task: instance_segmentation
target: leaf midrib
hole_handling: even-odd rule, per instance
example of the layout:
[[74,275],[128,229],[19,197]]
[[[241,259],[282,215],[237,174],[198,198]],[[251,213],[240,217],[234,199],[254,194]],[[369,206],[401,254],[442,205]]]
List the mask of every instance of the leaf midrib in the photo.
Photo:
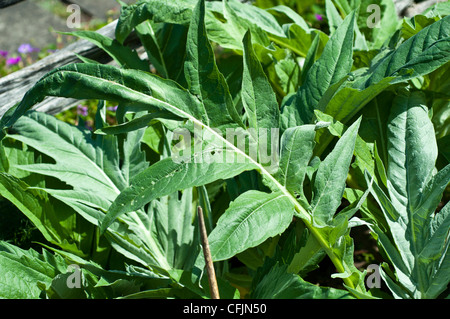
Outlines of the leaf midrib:
[[[83,73],[84,76],[98,80],[104,81],[120,87],[137,95],[145,99],[153,100],[158,105],[170,110],[175,111],[174,114],[182,114],[186,118],[192,121],[193,123],[203,127],[233,150],[233,151],[247,159],[251,163],[256,166],[258,170],[270,180],[282,193],[286,195],[295,206],[302,219],[311,222],[310,216],[307,212],[285,188],[259,163],[242,151],[213,129],[190,114],[182,110],[171,104],[130,88],[122,84]],[[71,71],[61,71],[64,72],[79,74],[77,72]]]

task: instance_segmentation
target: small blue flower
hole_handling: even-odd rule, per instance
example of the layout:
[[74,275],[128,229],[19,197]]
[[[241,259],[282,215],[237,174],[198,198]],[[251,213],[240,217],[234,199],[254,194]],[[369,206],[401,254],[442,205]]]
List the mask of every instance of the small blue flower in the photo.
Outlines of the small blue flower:
[[37,48],[33,48],[30,44],[26,43],[25,44],[21,44],[18,49],[18,52],[22,54],[25,54],[39,51],[41,50]]
[[87,116],[88,114],[88,107],[84,106],[80,104],[77,107],[77,114],[83,116]]

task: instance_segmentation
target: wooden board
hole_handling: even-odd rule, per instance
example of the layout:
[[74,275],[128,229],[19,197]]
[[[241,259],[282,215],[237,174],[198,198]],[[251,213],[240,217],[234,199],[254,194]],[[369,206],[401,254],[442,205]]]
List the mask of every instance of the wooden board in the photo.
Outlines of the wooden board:
[[4,0],[0,2],[0,8],[5,8],[9,6],[13,5],[22,1],[25,1],[23,0]]
[[[72,63],[81,62],[74,53],[104,63],[108,63],[112,60],[110,56],[89,41],[84,40],[80,40],[69,45],[65,48],[39,61],[32,65],[11,74],[0,79],[0,117],[10,108],[21,101],[26,92],[41,78],[50,71],[58,67]],[[54,97],[49,97],[42,102],[34,106],[33,109],[52,114],[56,114],[61,112],[74,105],[78,100]],[[98,32],[113,39],[117,20],[102,28]],[[133,32],[125,43],[135,49],[141,45],[138,38]]]

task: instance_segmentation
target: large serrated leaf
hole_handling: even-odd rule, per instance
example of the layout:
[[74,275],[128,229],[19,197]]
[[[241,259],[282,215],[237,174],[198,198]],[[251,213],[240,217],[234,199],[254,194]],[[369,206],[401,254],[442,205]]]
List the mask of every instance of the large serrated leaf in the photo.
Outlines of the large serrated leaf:
[[437,147],[432,123],[428,116],[428,110],[425,105],[425,96],[420,93],[406,93],[397,97],[394,101],[388,123],[388,139],[387,180],[388,196],[375,184],[372,189],[372,193],[382,209],[392,237],[392,241],[377,226],[371,226],[377,235],[380,243],[395,268],[398,279],[398,284],[384,275],[385,279],[395,296],[413,298],[435,298],[446,289],[450,279],[448,272],[450,259],[448,255],[449,224],[448,203],[439,213],[435,213],[445,188],[450,182],[450,169],[449,165],[436,174],[435,167],[437,156]]
[[[14,127],[21,134],[10,136],[19,140],[41,152],[54,158],[57,164],[40,164],[22,165],[21,169],[33,172],[56,177],[77,189],[88,190],[96,190],[97,195],[109,200],[114,200],[126,183],[119,171],[119,165],[118,151],[113,148],[104,148],[111,150],[105,157],[99,150],[103,147],[91,139],[87,133],[55,118],[38,112],[33,112],[27,116],[21,117]],[[113,145],[117,148],[117,144]]]
[[41,290],[38,284],[46,285],[50,285],[53,279],[62,269],[66,267],[64,260],[59,256],[54,258],[45,251],[42,255],[31,249],[26,251],[0,240],[0,298],[9,299],[39,299],[41,294]]

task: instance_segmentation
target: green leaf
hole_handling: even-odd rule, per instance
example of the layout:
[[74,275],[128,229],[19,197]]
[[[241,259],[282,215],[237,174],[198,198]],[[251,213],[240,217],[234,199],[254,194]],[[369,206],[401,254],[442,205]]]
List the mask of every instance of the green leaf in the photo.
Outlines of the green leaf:
[[299,23],[295,23],[284,25],[283,27],[285,30],[286,35],[282,37],[271,34],[272,35],[268,35],[269,39],[281,47],[289,50],[297,55],[301,57],[306,57],[308,51],[315,37],[318,36],[322,45],[326,44],[328,40],[328,36],[323,32],[319,30],[311,29],[308,25],[304,23],[299,21]]
[[406,211],[407,207],[412,211],[416,211],[420,198],[420,196],[433,173],[438,150],[435,136],[433,126],[427,115],[427,108],[425,104],[425,96],[420,93],[413,93],[409,95],[400,95],[394,100],[388,124],[388,166],[387,168],[388,188],[391,199],[398,212],[402,215],[405,221],[409,220],[408,215]]
[[251,296],[255,299],[352,299],[352,296],[346,291],[334,288],[320,287],[305,281],[299,276],[294,274],[288,273],[286,265],[281,266],[277,264],[263,278],[257,285]]
[[163,52],[158,42],[158,40],[150,22],[146,21],[136,26],[136,32],[139,38],[147,53],[149,60],[155,68],[164,78],[168,78],[169,76],[168,70],[166,65]]
[[321,163],[317,171],[313,188],[314,195],[311,204],[311,212],[315,222],[319,225],[327,225],[332,218],[334,213],[340,205],[345,188],[345,183],[350,163],[352,159],[358,130],[361,120],[361,118],[350,127],[347,130],[336,144],[332,152]]
[[300,78],[301,72],[300,68],[296,61],[296,59],[292,56],[289,56],[275,64],[275,70],[278,77],[280,86],[281,86],[282,92],[279,92],[284,96],[290,94],[295,93],[300,84],[301,80]]
[[[27,166],[32,166],[36,164],[40,164],[40,161],[34,161],[35,154],[30,151],[33,148],[29,147],[29,153],[20,153],[12,151],[8,143],[5,142],[13,139],[5,139],[3,148],[8,157],[10,168],[6,173],[1,173],[0,180],[0,194],[18,208],[33,224],[42,234],[51,243],[72,252],[100,262],[105,262],[105,258],[108,253],[108,246],[105,240],[99,240],[95,228],[86,221],[74,211],[60,201],[49,196],[41,189],[45,187],[47,180],[44,175],[33,174],[20,168]],[[33,137],[37,136],[33,130],[33,121],[27,127],[28,135]],[[52,181],[52,185],[66,188],[65,184]],[[22,154],[20,160],[15,155]],[[32,157],[24,156],[31,153]],[[89,194],[83,198],[89,198]]]
[[50,201],[48,197],[43,193],[36,190],[28,190],[29,186],[22,181],[10,175],[0,172],[0,195],[8,200],[18,208],[39,230],[48,241],[58,245],[67,245],[66,248],[70,248],[67,242],[72,235],[73,229],[67,226],[76,222],[73,212],[67,212],[58,214],[55,210],[56,205]]
[[448,16],[428,26],[404,42],[397,48],[378,60],[367,72],[367,74],[356,81],[353,87],[357,87],[361,89],[366,88],[373,84],[381,81],[385,78],[394,76],[397,78],[390,83],[399,83],[415,77],[427,74],[435,70],[449,61],[450,61],[450,16]]
[[[180,85],[185,86],[184,68],[183,70],[186,51],[186,45],[188,29],[188,25],[168,24],[157,24],[159,27],[156,34],[158,43],[162,51],[162,57],[165,62],[165,66],[167,70],[167,77],[178,82]],[[137,30],[141,29],[138,25]]]
[[[20,169],[58,178],[77,189],[86,190],[94,190],[97,195],[112,201],[126,184],[119,170],[119,156],[116,142],[111,138],[106,139],[100,144],[92,139],[87,133],[75,127],[39,112],[33,112],[22,118],[15,124],[15,129],[21,134],[10,136],[55,159],[56,164],[38,164],[22,165]],[[97,149],[112,142],[111,147],[102,147],[108,156],[97,156]]]
[[136,51],[130,49],[129,47],[121,45],[117,40],[104,36],[97,32],[91,31],[75,31],[71,32],[61,32],[62,34],[74,36],[90,41],[109,54],[121,67],[126,68],[136,69],[145,71],[149,71],[149,65],[147,62],[140,59]]
[[[210,2],[206,2],[206,9],[205,16],[208,33],[208,38],[226,48],[242,50],[242,45],[241,40],[247,29],[251,29],[256,42],[266,45],[270,44],[265,31],[274,33],[283,36],[283,30],[278,24],[274,17],[263,10],[234,1],[227,1],[222,3]],[[151,0],[142,0],[134,4],[123,8],[116,29],[116,39],[122,43],[132,30],[146,20],[151,20],[155,23],[160,22],[182,25],[187,25],[190,23],[195,7],[200,2],[195,0],[184,1],[167,5],[166,0],[149,1]],[[221,19],[215,16],[222,15]]]
[[331,0],[326,0],[325,3],[326,13],[330,30],[330,35],[334,33],[338,26],[342,24],[343,20],[343,19],[336,8]]
[[449,182],[450,178],[450,165],[447,165],[430,179],[420,195],[420,200],[417,206],[417,211],[419,215],[422,215],[422,211],[431,211],[435,209],[439,204],[442,200],[442,196]]
[[205,22],[205,6],[204,1],[200,1],[193,12],[188,34],[186,53],[186,58],[184,68],[187,81],[190,93],[198,98],[204,105],[209,121],[209,125],[213,127],[219,127],[233,122],[238,123],[241,121],[232,101],[225,78],[218,69],[215,60],[213,50],[206,33]]
[[356,1],[350,0],[352,1],[346,0],[336,0],[334,1],[340,12],[343,16],[347,16],[353,9],[356,9],[356,4],[360,1]]
[[323,248],[317,240],[307,231],[308,235],[306,237],[304,244],[299,251],[294,254],[292,260],[289,264],[287,271],[291,273],[298,274],[303,277],[309,272],[315,269],[320,267],[319,264],[322,260],[326,254]]
[[[297,86],[294,87],[297,75],[300,70],[300,66],[295,61],[295,57],[292,55],[288,55],[286,50],[281,47],[274,44],[267,46],[263,46],[253,40],[252,41],[255,54],[260,62],[269,81],[276,93],[278,100],[286,95],[288,90],[296,91]],[[239,76],[242,78],[242,71]]]
[[[250,22],[251,25],[255,25],[257,26],[266,32],[281,37],[285,36],[283,29],[272,14],[255,6],[242,3],[236,0],[226,0],[227,3],[239,17],[246,20]],[[289,8],[285,7],[286,11]]]
[[289,225],[292,220],[294,210],[294,206],[290,200],[283,194],[274,192],[270,194],[252,190],[244,193],[235,200],[220,218],[216,226],[208,238],[213,261],[225,260],[251,247],[254,247],[260,244],[268,238],[273,237],[283,232]]
[[181,24],[188,24],[191,18],[192,10],[198,1],[191,0],[179,2],[168,2],[164,0],[151,1],[147,0],[141,0],[134,4],[122,7],[121,14],[116,29],[116,39],[121,43],[123,43],[134,27],[138,25],[146,20],[151,19],[155,22],[159,22]]
[[[56,160],[56,164],[48,164],[45,170],[40,166],[33,165],[21,166],[31,171],[38,171],[43,174],[57,177],[72,185],[73,189],[47,189],[32,190],[29,196],[25,194],[21,198],[30,197],[31,202],[24,201],[20,207],[41,230],[45,234],[49,232],[49,240],[54,243],[71,251],[76,251],[63,241],[73,237],[81,250],[89,252],[92,250],[92,238],[86,235],[80,236],[77,232],[82,231],[96,235],[90,228],[99,225],[109,207],[119,192],[112,191],[106,185],[99,185],[97,179],[118,189],[127,186],[130,180],[148,166],[144,156],[140,149],[140,140],[143,134],[142,130],[129,133],[123,142],[123,148],[122,164],[119,168],[117,143],[108,143],[99,135],[94,142],[89,134],[83,135],[79,129],[59,121],[48,115],[31,113],[30,118],[22,117],[17,123],[16,129],[22,134],[13,137],[22,140],[52,157]],[[170,268],[155,239],[151,235],[149,227],[148,217],[142,211],[130,213],[122,218],[119,224],[115,224],[108,233],[107,237],[115,248],[126,256],[141,263],[145,266],[152,265],[159,266],[163,268]],[[53,198],[51,204],[39,200],[38,196],[32,194],[50,194]],[[75,211],[69,210],[64,205],[63,212],[56,213],[53,209],[62,206],[55,199],[65,203]],[[73,158],[78,158],[79,163],[84,163],[82,168],[72,164]],[[84,222],[84,218],[93,225],[80,224],[79,219]],[[17,192],[21,189],[12,184],[11,189]],[[32,209],[29,213],[22,205],[27,205]],[[122,233],[124,229],[129,229],[127,237]],[[105,175],[97,176],[95,171],[101,171]],[[45,225],[40,226],[39,220]],[[80,215],[78,218],[74,211]],[[72,157],[66,155],[72,153]],[[82,239],[81,244],[77,242]]]
[[196,257],[199,251],[197,228],[193,224],[196,208],[193,204],[194,201],[193,188],[188,188],[181,192],[177,192],[153,201],[150,204],[148,210],[150,216],[149,220],[151,231],[154,237],[160,245],[163,253],[169,265],[175,269],[180,269],[191,270]]
[[257,154],[259,162],[265,163],[267,160],[266,156],[268,155],[267,149],[273,147],[271,146],[278,142],[278,136],[272,137],[272,129],[277,129],[279,126],[279,109],[275,94],[264,72],[262,67],[253,50],[251,40],[251,33],[247,32],[243,39],[244,53],[244,61],[241,96],[241,100],[247,115],[249,126],[251,136],[256,143],[259,153]]
[[450,259],[448,257],[448,205],[438,213],[434,213],[440,201],[443,191],[450,182],[450,166],[446,167],[436,174],[435,167],[437,156],[437,148],[433,126],[428,116],[428,110],[425,104],[425,96],[420,92],[401,94],[395,98],[388,122],[387,196],[375,183],[372,193],[382,209],[386,221],[389,226],[392,237],[392,241],[378,228],[372,226],[378,237],[380,243],[395,268],[399,285],[394,283],[391,279],[385,278],[396,296],[401,296],[398,286],[403,287],[404,294],[412,298],[436,298],[441,292],[445,290],[450,280],[448,273]]
[[[435,50],[433,44],[426,42],[424,38],[426,34],[421,31],[413,37],[418,43],[424,42],[421,51],[418,49],[410,50],[410,47],[403,43],[397,49],[390,52],[384,57],[382,53],[373,60],[377,61],[373,66],[362,75],[354,74],[352,82],[350,81],[329,98],[322,98],[319,102],[317,109],[322,110],[345,124],[366,106],[371,100],[393,84],[399,82],[412,78],[421,74],[408,74],[404,78],[401,73],[407,69],[403,67],[403,62],[409,65],[410,61],[424,59],[428,56],[428,50]],[[438,31],[438,25],[428,31],[434,32],[434,38],[438,37],[436,44],[439,42],[443,49],[437,56],[440,56],[446,52],[445,45],[448,41]],[[434,66],[428,69],[424,67],[420,69],[426,74],[434,70]],[[326,147],[330,141],[322,143],[323,147]],[[440,59],[436,59],[433,63],[438,63]],[[394,65],[398,65],[399,69],[395,69]],[[445,63],[445,58],[440,62]],[[415,65],[411,67],[415,70]],[[390,63],[391,58],[394,62]],[[377,80],[369,80],[373,78]],[[426,46],[429,45],[429,49]],[[290,121],[296,121],[291,119]]]
[[[397,15],[397,11],[393,0],[362,0],[360,6],[360,12],[357,20],[359,28],[361,31],[363,36],[367,39],[368,45],[370,49],[380,49],[385,43],[397,30],[401,23]],[[369,21],[376,24],[374,27],[369,26]],[[380,20],[379,21],[375,21],[378,11]],[[376,5],[375,9],[369,5]]]
[[425,9],[424,14],[428,17],[437,16],[441,16],[441,17],[445,16],[450,15],[450,4],[447,2],[439,2],[430,7],[426,10]]
[[[0,121],[0,128],[4,129],[14,124],[16,120],[35,104],[41,101],[47,96],[56,96],[83,99],[99,99],[140,105],[150,111],[166,110],[177,116],[185,118],[190,116],[207,121],[204,106],[193,96],[176,83],[172,81],[163,79],[148,73],[136,70],[126,70],[107,65],[91,64],[72,64],[55,70],[47,74],[28,91],[21,102],[5,114]],[[64,81],[64,85],[60,85],[60,81]]]
[[407,39],[416,34],[425,27],[439,20],[440,19],[436,17],[432,18],[429,18],[423,15],[417,15],[408,19],[404,19],[402,25],[402,34],[404,35],[405,39]]
[[294,126],[310,123],[313,117],[313,112],[317,107],[320,100],[328,89],[343,79],[350,71],[352,66],[353,40],[355,14],[353,13],[347,17],[327,43],[321,56],[313,65],[309,70],[305,81],[291,101],[284,105],[282,112],[284,117],[290,119],[285,122],[290,126]]
[[[101,225],[102,232],[119,216],[124,213],[138,209],[154,199],[173,193],[175,191],[184,189],[195,186],[201,186],[210,183],[219,179],[224,179],[232,177],[244,171],[256,168],[252,163],[233,163],[200,161],[196,164],[197,158],[204,156],[208,156],[212,153],[219,152],[223,152],[223,146],[218,146],[214,148],[209,148],[197,153],[193,153],[187,162],[180,162],[176,161],[172,158],[166,158],[154,164],[136,176],[132,181],[130,186],[122,191],[111,206]],[[234,151],[229,151],[234,156]]]
[[321,99],[317,108],[330,116],[343,123],[347,123],[372,100],[387,88],[391,86],[394,79],[394,77],[388,77],[383,79],[379,82],[364,89],[356,89],[352,87],[344,87],[339,89],[335,94],[331,96],[331,99]]
[[279,110],[277,100],[272,88],[254,51],[252,45],[250,32],[247,32],[244,37],[243,43],[244,49],[244,66],[242,82],[242,100],[249,122],[249,127],[255,129],[257,133],[260,128],[267,129],[279,127]]
[[136,117],[128,121],[118,125],[106,126],[102,128],[98,128],[95,132],[96,134],[105,135],[116,135],[130,132],[146,128],[151,125],[157,123],[158,120],[181,120],[181,118],[172,114],[172,113],[165,111],[157,111],[151,113]]
[[146,154],[141,148],[141,142],[145,133],[145,129],[142,129],[134,131],[128,133],[126,138],[123,143],[123,162],[121,166],[121,172],[128,185],[131,179],[149,166],[149,164],[146,159]]
[[305,30],[309,31],[310,27],[309,26],[302,16],[300,15],[295,11],[289,7],[285,5],[279,5],[268,8],[265,10],[271,12],[273,11],[284,14],[286,16],[293,22],[298,25]]
[[0,240],[0,297],[6,299],[39,299],[42,292],[38,284],[50,285],[53,279],[65,266],[64,260],[58,256],[56,258],[44,250],[42,255],[31,249],[26,251]]
[[301,79],[300,83],[303,85],[305,83],[307,75],[309,71],[309,70],[315,62],[317,58],[320,41],[320,35],[318,34],[317,33],[313,40],[305,58],[304,64],[301,71]]
[[[242,39],[248,30],[252,33],[253,41],[267,47],[270,43],[268,36],[263,29],[267,29],[266,25],[270,25],[272,22],[275,26],[277,23],[273,18],[264,11],[256,8],[247,9],[248,5],[228,0],[221,4],[217,2],[206,2],[207,8],[206,17],[206,23],[208,34],[211,40],[226,48],[242,51]],[[224,18],[220,20],[215,16],[220,13]],[[269,23],[267,20],[268,15],[271,17]],[[251,13],[247,11],[256,11]],[[227,20],[222,23],[223,19]],[[268,28],[273,31],[271,27]]]
[[304,195],[303,192],[303,183],[308,165],[313,154],[313,150],[315,145],[315,131],[316,127],[313,125],[304,125],[302,126],[287,129],[283,134],[281,140],[281,151],[279,169],[275,176],[284,187],[292,194]]

